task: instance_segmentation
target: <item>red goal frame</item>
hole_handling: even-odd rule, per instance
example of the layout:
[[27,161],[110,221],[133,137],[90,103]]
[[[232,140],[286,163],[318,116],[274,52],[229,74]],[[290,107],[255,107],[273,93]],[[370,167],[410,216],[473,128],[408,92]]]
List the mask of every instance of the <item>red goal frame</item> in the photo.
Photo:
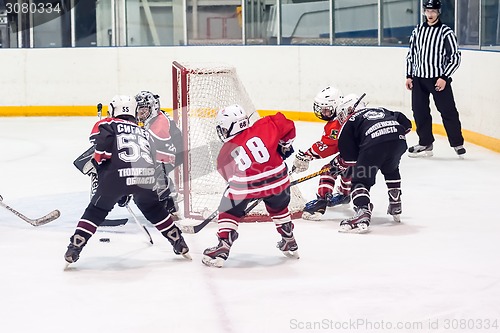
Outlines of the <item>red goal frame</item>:
[[[190,110],[189,99],[189,86],[190,82],[189,75],[194,73],[197,74],[227,74],[232,72],[232,69],[225,70],[223,69],[205,69],[201,72],[190,69],[175,60],[172,64],[172,87],[173,109],[173,118],[181,130],[183,135],[183,142],[186,150],[190,147],[189,142],[188,127],[189,129],[188,118]],[[177,167],[174,172],[174,181],[179,193],[183,197],[182,204],[184,218],[203,219],[214,211],[209,211],[201,213],[193,213],[191,210],[191,186],[190,175],[191,155],[187,150],[184,155],[184,159],[181,167],[182,173]],[[264,222],[272,221],[269,215],[262,214],[263,203],[260,203],[260,212],[251,212],[241,220],[243,222]],[[292,219],[300,218],[302,214],[302,210],[291,212]]]

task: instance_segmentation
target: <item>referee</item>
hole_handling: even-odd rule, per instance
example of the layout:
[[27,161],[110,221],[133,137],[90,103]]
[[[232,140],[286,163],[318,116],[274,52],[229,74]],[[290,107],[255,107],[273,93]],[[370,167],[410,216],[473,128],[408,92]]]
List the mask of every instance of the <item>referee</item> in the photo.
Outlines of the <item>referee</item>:
[[467,152],[463,146],[464,141],[461,130],[461,125],[451,86],[451,75],[459,68],[461,56],[457,43],[457,37],[451,28],[441,22],[439,16],[441,12],[441,0],[426,0],[423,5],[426,22],[419,25],[414,29],[410,38],[409,49],[406,59],[406,88],[412,91],[412,108],[416,126],[416,131],[419,138],[418,144],[408,149],[409,157],[432,156],[434,137],[432,131],[432,120],[430,108],[430,95],[432,94],[436,107],[441,115],[444,127],[446,131],[450,145],[461,158]]

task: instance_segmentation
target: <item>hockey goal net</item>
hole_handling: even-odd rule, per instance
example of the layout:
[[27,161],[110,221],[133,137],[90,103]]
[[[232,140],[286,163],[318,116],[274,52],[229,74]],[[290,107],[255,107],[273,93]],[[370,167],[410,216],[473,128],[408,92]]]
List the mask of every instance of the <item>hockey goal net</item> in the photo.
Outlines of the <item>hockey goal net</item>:
[[[217,111],[229,105],[237,103],[243,107],[248,114],[252,123],[260,118],[242,83],[239,79],[234,67],[222,64],[210,64],[180,63],[174,61],[172,65],[173,107],[173,115],[183,134],[185,152],[183,165],[176,170],[174,177],[177,188],[182,200],[182,205],[185,218],[203,219],[217,209],[222,195],[226,187],[226,183],[216,169],[216,160],[222,144],[216,133],[215,118]],[[300,191],[297,186],[292,186],[291,191],[291,201],[289,208],[292,213],[292,217],[296,218],[300,216],[305,203]],[[244,221],[269,221],[270,219],[262,202],[248,214]]]

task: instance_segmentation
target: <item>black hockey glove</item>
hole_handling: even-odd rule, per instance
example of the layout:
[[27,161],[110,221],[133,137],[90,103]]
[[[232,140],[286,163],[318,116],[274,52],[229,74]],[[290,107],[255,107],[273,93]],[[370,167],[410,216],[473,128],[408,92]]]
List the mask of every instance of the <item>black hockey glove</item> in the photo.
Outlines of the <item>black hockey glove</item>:
[[128,194],[130,195],[126,195],[120,198],[117,203],[119,207],[123,207],[127,206],[130,201],[132,197],[132,195]]
[[341,155],[338,155],[330,161],[331,169],[331,174],[338,174],[344,172],[348,167],[353,166],[348,163],[344,161],[342,157],[339,156]]
[[279,154],[283,159],[284,160],[290,156],[294,153],[294,150],[292,144],[294,140],[295,139],[291,139],[287,141],[285,141],[282,139],[280,139],[278,143],[278,146],[277,151]]
[[284,160],[286,159],[294,153],[294,149],[291,145],[287,147],[278,145],[278,152],[282,157]]

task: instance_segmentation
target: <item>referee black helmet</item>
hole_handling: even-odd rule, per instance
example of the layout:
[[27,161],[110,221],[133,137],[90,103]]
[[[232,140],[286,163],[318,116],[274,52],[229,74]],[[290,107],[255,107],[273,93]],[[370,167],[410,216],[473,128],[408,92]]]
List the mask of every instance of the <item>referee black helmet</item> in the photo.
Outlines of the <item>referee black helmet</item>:
[[441,1],[439,0],[425,0],[423,4],[424,9],[441,9]]

